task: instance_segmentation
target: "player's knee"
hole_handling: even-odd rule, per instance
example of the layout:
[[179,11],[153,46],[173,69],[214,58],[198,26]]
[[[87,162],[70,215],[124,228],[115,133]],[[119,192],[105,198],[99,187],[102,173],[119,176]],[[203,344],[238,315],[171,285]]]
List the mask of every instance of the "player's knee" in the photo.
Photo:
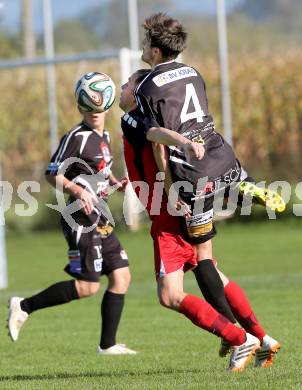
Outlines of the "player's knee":
[[108,287],[110,291],[121,294],[125,294],[127,292],[129,285],[131,281],[131,276],[130,272],[129,267],[123,267],[112,272],[109,276],[109,283]]
[[79,297],[79,298],[83,298],[91,296],[95,294],[96,294],[100,287],[100,283],[98,282],[93,282],[81,281],[77,280],[76,283],[76,287]]
[[159,301],[162,306],[167,308],[171,308],[170,306],[171,302],[170,302],[169,298],[161,295],[159,295]]
[[92,283],[88,283],[86,287],[85,285],[84,296],[85,297],[86,297],[94,295],[97,293],[100,287],[100,285],[99,283],[91,282]]
[[158,295],[159,301],[162,306],[170,309],[177,310],[178,310],[179,307],[182,300],[182,297],[177,293],[169,293],[162,291],[160,291]]

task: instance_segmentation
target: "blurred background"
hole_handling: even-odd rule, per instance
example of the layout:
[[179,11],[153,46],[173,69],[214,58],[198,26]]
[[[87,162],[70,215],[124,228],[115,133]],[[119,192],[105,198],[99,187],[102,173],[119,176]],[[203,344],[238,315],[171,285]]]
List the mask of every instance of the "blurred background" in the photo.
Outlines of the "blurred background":
[[[246,169],[258,180],[287,180],[294,184],[301,180],[302,146],[302,52],[301,48],[302,2],[298,0],[226,0],[229,70],[233,139],[236,153]],[[57,225],[57,219],[44,204],[52,201],[54,194],[44,180],[44,171],[50,156],[50,133],[47,81],[48,68],[44,65],[28,67],[21,66],[9,67],[16,59],[24,59],[30,62],[45,56],[45,44],[43,10],[43,0],[1,0],[0,5],[0,68],[2,92],[0,96],[0,132],[2,173],[3,179],[11,182],[14,188],[13,203],[17,196],[16,188],[23,180],[35,180],[41,183],[41,194],[35,194],[40,203],[39,211],[32,218],[16,217],[13,206],[5,215],[7,228],[17,230],[50,228]],[[87,71],[102,71],[111,75],[119,89],[121,82],[121,71],[119,58],[115,55],[119,49],[130,46],[127,0],[51,0],[50,4],[52,9],[54,56],[64,56],[81,55],[81,59],[55,65],[52,70],[56,86],[55,94],[56,100],[58,138],[80,120],[74,100],[74,82]],[[223,133],[216,11],[215,1],[188,0],[181,2],[174,0],[137,0],[139,26],[144,18],[154,12],[165,11],[183,21],[190,35],[187,49],[183,55],[183,61],[197,68],[206,80],[210,111],[215,119],[217,130]],[[115,158],[115,174],[122,177],[124,169],[121,146],[120,111],[116,103],[107,115],[107,128],[111,131]],[[117,220],[122,223],[122,197],[117,195],[111,200],[111,208]],[[111,53],[115,53],[112,57],[101,60],[89,60],[90,53]]]

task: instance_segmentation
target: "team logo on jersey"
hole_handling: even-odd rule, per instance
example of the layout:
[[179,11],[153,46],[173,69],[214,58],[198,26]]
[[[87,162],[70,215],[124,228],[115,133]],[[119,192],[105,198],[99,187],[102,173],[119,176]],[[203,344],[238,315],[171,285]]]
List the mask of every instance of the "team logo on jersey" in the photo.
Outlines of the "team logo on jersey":
[[113,226],[107,223],[108,224],[102,226],[98,226],[96,227],[96,231],[100,234],[102,238],[106,238],[107,237],[113,232]]
[[194,68],[189,67],[185,66],[187,67],[182,67],[178,69],[168,71],[160,74],[156,76],[152,79],[156,86],[160,87],[169,83],[182,79],[195,76],[199,76],[198,75]]
[[210,181],[205,184],[205,185],[201,190],[197,190],[195,195],[194,200],[197,200],[202,198],[207,195],[212,194],[215,190],[215,183],[211,181]]
[[101,142],[100,144],[100,148],[103,155],[104,160],[107,164],[108,163],[111,161],[111,154],[108,146],[105,142]]
[[170,79],[167,73],[168,72],[161,74],[155,77],[154,78],[153,80],[157,86],[161,86],[166,84],[170,82]]
[[104,160],[101,160],[99,164],[98,165],[98,170],[99,172],[103,170],[105,168],[106,164]]
[[205,143],[205,142],[202,136],[200,135],[197,136],[192,139],[192,142],[201,143],[203,146]]

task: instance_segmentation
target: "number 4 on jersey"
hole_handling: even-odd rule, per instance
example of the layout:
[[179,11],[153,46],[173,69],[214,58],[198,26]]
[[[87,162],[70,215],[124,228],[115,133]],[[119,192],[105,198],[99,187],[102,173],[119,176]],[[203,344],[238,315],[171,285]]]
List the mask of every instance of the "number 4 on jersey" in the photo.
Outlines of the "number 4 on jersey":
[[[188,83],[190,84],[186,84],[186,91],[184,104],[182,108],[180,118],[182,123],[192,119],[196,119],[197,122],[203,122],[203,116],[205,115],[204,112],[201,107],[194,87],[192,83]],[[188,112],[189,106],[191,99],[194,107],[194,111],[190,112]]]

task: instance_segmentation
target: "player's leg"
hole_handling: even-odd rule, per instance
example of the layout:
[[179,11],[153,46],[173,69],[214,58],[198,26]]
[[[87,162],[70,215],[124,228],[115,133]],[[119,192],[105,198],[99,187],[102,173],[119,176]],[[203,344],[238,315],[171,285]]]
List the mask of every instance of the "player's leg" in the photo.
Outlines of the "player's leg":
[[186,294],[183,290],[183,270],[178,270],[161,276],[158,280],[158,294],[160,302],[164,307],[172,309],[181,313],[187,317],[193,323],[197,326],[226,340],[232,345],[233,349],[229,369],[232,371],[242,371],[251,359],[259,347],[260,341],[232,323],[225,317],[219,313],[207,302],[200,298],[190,294]]
[[176,270],[176,271],[168,273],[160,277],[157,281],[157,289],[159,301],[161,305],[172,310],[179,311],[181,303],[187,295],[183,290],[183,286],[184,272],[181,270]]
[[213,224],[213,208],[214,196],[210,196],[194,203],[193,216],[186,219],[186,226],[188,238],[191,242],[196,244],[197,258],[198,263],[194,271],[195,277],[202,293],[206,300],[220,313],[227,317],[231,322],[236,323],[236,320],[228,303],[224,294],[224,288],[220,277],[212,260],[212,243],[211,239],[217,234]]
[[[224,285],[225,295],[237,320],[246,331],[259,339],[261,343],[261,348],[256,353],[256,360],[255,365],[258,367],[268,367],[272,365],[275,354],[278,352],[281,346],[279,342],[266,334],[260,323],[253,312],[251,305],[242,288],[238,284],[233,281],[231,281],[217,268],[219,274]],[[222,339],[219,354],[222,357],[226,356],[230,351],[231,348],[229,343]]]
[[[229,280],[222,272],[217,269],[223,282],[225,295],[234,315],[240,324],[244,327],[246,331],[252,334],[261,341],[261,347],[256,354],[256,366],[261,367],[268,367],[272,365],[274,356],[281,347],[278,341],[275,340],[266,334],[253,312],[250,303],[241,287],[234,282]],[[285,203],[279,194],[266,188],[257,187],[253,178],[248,176],[244,169],[241,168],[241,181],[239,189],[239,196],[238,205],[242,207],[243,197],[246,196],[251,196],[254,203],[258,203],[271,209],[281,212],[285,210]],[[221,357],[226,356],[229,351],[230,353],[230,346],[226,341],[222,339],[219,354]]]
[[[181,237],[179,227],[179,220],[170,216],[167,218],[157,218],[153,220],[151,232],[154,245],[154,251],[155,271],[158,287],[158,294],[160,302],[165,307],[178,311],[183,314],[195,324],[201,328],[218,335],[227,339],[234,347],[230,363],[230,370],[242,370],[249,361],[257,349],[259,344],[259,340],[248,334],[243,330],[237,327],[216,311],[211,305],[200,298],[184,293],[183,288],[183,271],[191,269],[196,265],[196,259],[192,246]],[[243,353],[238,355],[240,348]]]
[[252,197],[252,203],[259,204],[273,211],[284,212],[286,205],[282,197],[278,193],[278,192],[265,187],[259,186],[255,184],[255,180],[252,177],[248,176],[239,184],[239,194],[238,205],[242,206],[244,196],[248,196]]
[[17,340],[22,326],[32,312],[37,311],[44,308],[51,307],[67,303],[73,300],[90,296],[96,293],[100,286],[99,281],[101,266],[101,260],[97,258],[98,254],[94,245],[94,231],[84,234],[80,234],[63,222],[64,234],[68,242],[69,248],[69,264],[65,267],[65,271],[75,279],[56,283],[35,295],[26,298],[16,297],[12,297],[9,302],[8,324],[9,334],[13,341]]
[[[204,204],[207,208],[205,213],[198,219],[198,223],[194,223],[190,224],[190,233],[194,234],[193,241],[203,243],[198,246],[198,256],[199,262],[197,263],[192,246],[187,242],[193,238],[189,236],[187,226],[183,218],[178,218],[169,216],[161,215],[153,221],[151,230],[154,243],[155,265],[156,277],[159,277],[179,269],[187,269],[195,267],[194,271],[197,282],[206,300],[222,314],[228,318],[231,322],[235,323],[236,321],[225,297],[223,285],[212,260],[212,253],[211,238],[215,236],[215,230],[212,223],[213,213],[213,197]],[[188,241],[184,240],[181,235],[182,230]]]
[[77,299],[90,296],[96,293],[99,288],[99,282],[88,282],[80,280],[69,280],[56,283],[50,286],[44,290],[28,298],[12,297],[9,302],[8,325],[9,335],[13,341],[17,341],[21,327],[28,318],[29,315],[35,311],[50,307],[61,305]]
[[228,301],[236,318],[243,328],[250,333],[256,336],[261,341],[266,334],[260,324],[255,315],[253,311],[250,303],[245,294],[243,290],[238,284],[233,281],[230,281],[219,269],[218,271],[221,277],[224,282],[224,289],[226,298]]
[[[250,304],[245,295],[242,289],[236,283],[232,282],[217,268],[217,271],[222,281],[226,298],[236,318],[246,331],[252,334],[256,337],[262,342],[262,340],[265,334],[260,324],[253,313]],[[224,357],[231,351],[231,347],[229,343],[222,339],[219,351],[219,356]],[[247,325],[253,325],[253,326],[244,327]]]
[[103,263],[102,275],[105,274],[108,278],[108,285],[103,297],[101,305],[101,315],[102,319],[100,343],[98,347],[98,353],[101,354],[111,355],[124,354],[136,354],[136,352],[127,347],[123,344],[117,344],[116,337],[125,301],[125,293],[126,295],[130,283],[131,277],[127,255],[113,232],[109,237],[103,239],[102,247]]
[[225,294],[228,301],[237,320],[246,331],[252,334],[259,339],[261,343],[261,347],[256,354],[256,361],[255,363],[257,367],[268,367],[272,365],[275,354],[278,352],[281,346],[279,342],[268,335],[267,335],[253,311],[251,305],[242,288],[238,284],[233,281],[229,281],[225,286]]
[[233,313],[231,308],[225,296],[223,283],[212,260],[212,244],[211,239],[201,244],[196,245],[197,251],[197,255],[198,263],[196,267],[193,271],[197,282],[202,293],[204,297],[218,312],[222,314],[232,322],[236,324],[236,320]]

